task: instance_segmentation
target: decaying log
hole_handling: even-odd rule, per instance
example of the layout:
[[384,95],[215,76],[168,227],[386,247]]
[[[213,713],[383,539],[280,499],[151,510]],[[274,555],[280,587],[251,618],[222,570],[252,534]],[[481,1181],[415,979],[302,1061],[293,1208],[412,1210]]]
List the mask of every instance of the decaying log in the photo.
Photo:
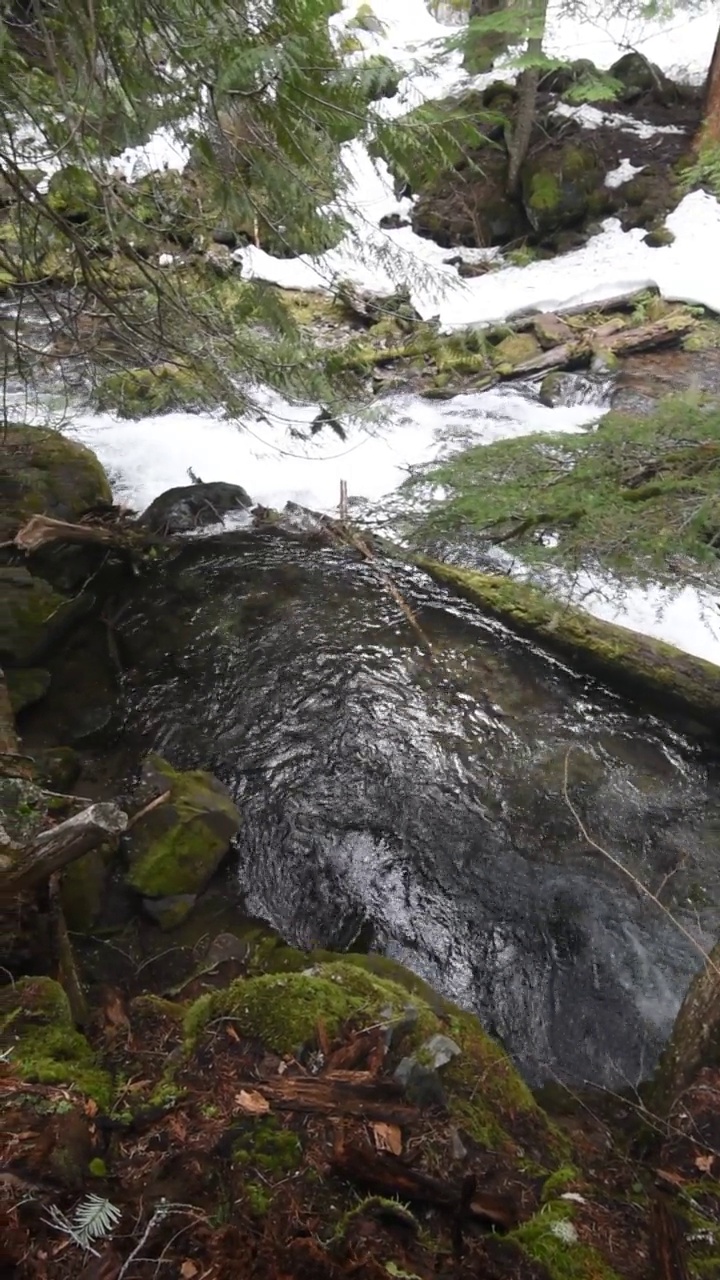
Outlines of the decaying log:
[[[565,307],[561,305],[553,309],[552,314],[562,318],[587,314],[603,314],[615,311],[632,311],[637,303],[649,295],[659,297],[657,289],[638,289],[629,294],[619,295],[597,302],[586,302]],[[505,322],[518,332],[532,327],[535,321],[542,318],[543,314],[551,314],[539,312],[534,308],[525,306],[508,315]]]
[[93,805],[63,822],[51,830],[42,833],[16,857],[13,867],[0,878],[0,896],[5,897],[14,895],[47,879],[55,872],[110,838],[116,837],[126,830],[128,823],[127,814],[114,803],[106,802]]
[[654,349],[678,342],[694,328],[695,322],[692,318],[675,315],[631,329],[622,329],[612,333],[610,323],[586,331],[575,340],[549,349],[514,367],[505,377],[514,379],[555,369],[577,367],[589,363],[598,348],[611,354],[622,356],[634,352]]
[[377,1153],[368,1147],[352,1146],[340,1143],[334,1150],[332,1160],[333,1170],[343,1177],[389,1199],[393,1197],[456,1212],[463,1207],[466,1217],[505,1231],[511,1230],[518,1222],[517,1206],[511,1197],[465,1186],[431,1176],[407,1165],[400,1158],[384,1153]]
[[117,536],[109,529],[102,526],[76,524],[58,520],[44,515],[34,515],[18,530],[13,541],[17,548],[27,553],[35,552],[50,543],[58,541],[77,544],[98,543],[109,545],[117,542]]
[[403,1088],[390,1079],[378,1079],[373,1073],[358,1071],[335,1071],[316,1077],[286,1077],[238,1082],[238,1089],[246,1088],[259,1092],[278,1110],[309,1112],[331,1115],[350,1115],[396,1123],[417,1119],[417,1109],[402,1101]]

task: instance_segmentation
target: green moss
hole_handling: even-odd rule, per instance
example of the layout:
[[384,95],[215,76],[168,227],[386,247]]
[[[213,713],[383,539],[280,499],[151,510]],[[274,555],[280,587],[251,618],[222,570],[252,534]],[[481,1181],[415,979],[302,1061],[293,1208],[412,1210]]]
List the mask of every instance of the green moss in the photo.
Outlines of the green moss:
[[552,1200],[579,1181],[581,1177],[578,1169],[572,1165],[563,1165],[551,1174],[545,1181],[543,1185],[542,1196],[543,1201]]
[[49,183],[47,201],[52,210],[71,221],[87,221],[102,208],[102,197],[100,187],[96,178],[86,170],[76,165],[68,165],[54,174]]
[[18,425],[4,427],[3,447],[0,451],[0,536],[4,539],[14,536],[18,526],[33,514],[46,514],[58,519],[76,521],[90,508],[112,500],[110,485],[101,464],[91,450],[51,429]]
[[512,369],[532,359],[540,353],[540,346],[536,338],[530,332],[520,334],[514,334],[503,339],[494,347],[492,359],[498,365],[509,365]]
[[105,1161],[102,1159],[97,1157],[90,1160],[88,1168],[92,1177],[103,1178],[107,1176],[107,1167]]
[[255,978],[235,980],[226,990],[201,997],[189,1009],[185,1024],[186,1034],[191,1041],[195,1040],[207,1023],[218,1017],[234,1016],[246,1036],[257,1038],[269,1048],[281,1053],[289,1053],[314,1040],[318,1021],[322,1021],[329,1035],[333,1037],[348,1019],[356,1016],[365,1026],[377,1019],[383,1008],[395,1009],[399,1014],[407,1002],[407,994],[393,983],[377,978],[342,960],[317,966],[312,973],[267,974]]
[[539,212],[554,211],[560,204],[562,197],[561,189],[558,181],[554,174],[546,171],[541,171],[534,174],[529,185],[529,192],[527,200],[532,209]]
[[267,1187],[255,1182],[249,1182],[244,1185],[243,1190],[250,1212],[257,1217],[262,1217],[268,1212],[271,1207],[273,1198],[272,1193]]
[[574,1239],[563,1238],[563,1230],[572,1231],[573,1205],[558,1201],[545,1205],[540,1212],[509,1235],[508,1239],[518,1245],[529,1258],[545,1267],[551,1280],[618,1280],[617,1274],[606,1263],[597,1250]]
[[127,882],[146,898],[196,894],[208,881],[219,864],[240,824],[239,813],[227,790],[210,774],[203,771],[178,772],[159,756],[152,756],[148,763],[157,777],[158,785],[170,791],[167,803],[152,811],[134,827],[129,847],[130,868]]
[[48,978],[26,978],[0,992],[0,1027],[4,1045],[11,1049],[10,1061],[22,1078],[30,1082],[66,1085],[94,1099],[103,1109],[109,1107],[113,1092],[109,1073],[98,1066],[96,1057],[84,1036],[74,1029],[67,997],[59,984]]
[[402,1042],[402,1053],[414,1052],[430,1036],[439,1032],[453,1037],[462,1051],[441,1072],[450,1111],[458,1123],[480,1144],[509,1151],[531,1150],[547,1164],[566,1157],[568,1143],[559,1139],[502,1048],[485,1033],[475,1017],[444,1001],[401,967],[379,957],[349,956],[316,964],[311,971],[238,980],[226,990],[204,995],[189,1008],[184,1025],[188,1044],[193,1049],[214,1019],[232,1017],[243,1035],[258,1040],[278,1053],[290,1053],[314,1041],[319,1021],[332,1039],[347,1022],[360,1027],[403,1016],[410,1002],[418,1017]]
[[281,1127],[274,1116],[267,1116],[255,1121],[249,1120],[245,1127],[245,1132],[234,1141],[232,1149],[232,1160],[235,1167],[257,1170],[269,1177],[282,1177],[296,1170],[302,1158],[302,1145],[295,1133],[288,1129]]

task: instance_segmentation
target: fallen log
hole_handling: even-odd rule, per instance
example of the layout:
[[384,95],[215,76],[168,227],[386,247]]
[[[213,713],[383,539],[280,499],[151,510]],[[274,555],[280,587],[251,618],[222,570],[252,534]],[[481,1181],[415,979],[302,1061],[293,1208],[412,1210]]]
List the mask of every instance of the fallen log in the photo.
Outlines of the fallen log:
[[[587,302],[565,306],[560,305],[552,309],[552,314],[563,318],[580,315],[603,314],[614,311],[632,311],[638,302],[650,296],[659,297],[658,290],[653,288],[640,288],[628,294],[619,295],[597,302]],[[523,331],[533,326],[534,322],[549,313],[539,312],[531,307],[523,307],[507,316],[505,323],[517,331]]]
[[417,1118],[417,1109],[402,1101],[403,1088],[390,1079],[378,1079],[373,1073],[358,1071],[334,1071],[318,1077],[281,1077],[265,1080],[238,1081],[238,1089],[256,1090],[277,1109],[339,1116],[348,1115],[397,1123]]
[[598,350],[620,356],[636,352],[653,349],[678,342],[696,326],[693,317],[676,314],[632,329],[623,328],[615,331],[615,326],[610,323],[587,330],[575,340],[560,345],[541,352],[502,375],[506,380],[519,378],[556,369],[578,367],[589,363]]
[[465,1216],[493,1228],[508,1231],[518,1224],[517,1206],[511,1197],[461,1185],[429,1175],[406,1164],[396,1156],[376,1152],[367,1147],[352,1146],[340,1143],[334,1150],[331,1163],[335,1172],[345,1178],[387,1198],[395,1197],[457,1213],[462,1209]]
[[77,544],[100,543],[106,545],[117,543],[117,536],[105,526],[77,524],[59,520],[43,515],[34,515],[19,529],[13,540],[15,547],[27,553],[35,552],[50,543],[58,541]]
[[14,857],[13,866],[0,877],[0,898],[13,896],[46,880],[55,872],[107,840],[119,836],[127,829],[128,815],[113,802],[94,804],[55,827],[38,835],[34,841]]
[[665,717],[677,711],[690,718],[695,731],[701,725],[720,731],[720,667],[685,652],[665,642],[597,618],[539,588],[504,576],[464,570],[419,556],[416,562],[434,579],[502,621],[511,629],[569,660],[577,669],[590,673]]

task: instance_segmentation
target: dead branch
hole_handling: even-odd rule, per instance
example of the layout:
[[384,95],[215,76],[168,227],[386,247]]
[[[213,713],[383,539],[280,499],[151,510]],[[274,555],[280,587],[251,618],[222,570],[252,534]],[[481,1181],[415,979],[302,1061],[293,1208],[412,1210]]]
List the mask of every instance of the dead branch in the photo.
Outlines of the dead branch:
[[17,548],[27,553],[35,552],[50,543],[58,541],[77,544],[98,543],[106,545],[117,541],[117,535],[104,526],[77,524],[58,520],[44,515],[34,515],[18,530],[13,541]]
[[431,1176],[407,1165],[399,1158],[389,1154],[376,1152],[367,1147],[352,1146],[340,1143],[333,1152],[332,1164],[335,1171],[352,1182],[358,1183],[378,1194],[431,1205],[435,1207],[456,1212],[463,1208],[467,1217],[504,1231],[511,1230],[518,1222],[517,1206],[510,1196],[469,1188]]
[[149,802],[129,819],[126,830],[131,830],[135,825],[139,821],[150,812],[168,801],[171,795],[171,791],[167,790]]
[[11,897],[46,880],[55,872],[102,843],[119,835],[127,829],[128,821],[127,814],[113,802],[94,804],[48,831],[42,833],[16,856],[13,867],[0,878],[0,898]]
[[615,355],[626,355],[632,352],[651,350],[678,342],[695,328],[695,321],[690,317],[685,318],[675,315],[636,328],[613,331],[616,327],[612,321],[587,331],[575,340],[564,343],[541,352],[521,364],[515,366],[503,376],[507,379],[513,379],[558,368],[576,367],[589,363],[598,348]]

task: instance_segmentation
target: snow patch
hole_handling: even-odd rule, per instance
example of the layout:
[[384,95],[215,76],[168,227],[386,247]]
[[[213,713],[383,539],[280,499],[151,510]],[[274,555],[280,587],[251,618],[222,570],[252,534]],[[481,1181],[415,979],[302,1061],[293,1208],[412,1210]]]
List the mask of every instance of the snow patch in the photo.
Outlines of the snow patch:
[[632,164],[628,158],[623,158],[618,166],[613,170],[609,171],[605,178],[604,185],[609,188],[614,189],[619,187],[630,180],[637,174],[643,171],[646,166],[636,166]]

